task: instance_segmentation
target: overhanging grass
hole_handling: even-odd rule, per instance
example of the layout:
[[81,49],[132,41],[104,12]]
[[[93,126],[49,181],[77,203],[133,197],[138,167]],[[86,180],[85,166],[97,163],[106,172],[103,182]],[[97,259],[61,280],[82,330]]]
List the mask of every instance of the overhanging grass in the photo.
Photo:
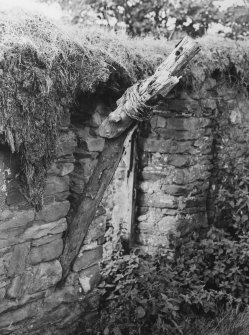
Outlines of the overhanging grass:
[[[118,35],[104,30],[60,26],[49,21],[42,16],[19,11],[0,12],[0,41],[1,45],[0,64],[0,114],[1,130],[12,149],[20,154],[22,160],[23,184],[31,202],[38,208],[41,204],[45,175],[54,153],[59,121],[64,109],[72,107],[79,92],[91,94],[97,91],[99,87],[112,86],[111,81],[115,81],[115,90],[121,95],[129,85],[152,74],[155,69],[166,57],[174,47],[174,43],[165,40],[141,39],[132,40],[123,34]],[[249,63],[248,58],[249,42],[237,43],[221,39],[214,41],[204,37],[199,41],[202,47],[202,52],[198,55],[185,72],[183,82],[190,83],[196,89],[202,84],[206,77],[211,75],[217,68],[222,73],[228,73],[233,65],[236,71],[238,81],[244,85],[248,84],[249,72]]]

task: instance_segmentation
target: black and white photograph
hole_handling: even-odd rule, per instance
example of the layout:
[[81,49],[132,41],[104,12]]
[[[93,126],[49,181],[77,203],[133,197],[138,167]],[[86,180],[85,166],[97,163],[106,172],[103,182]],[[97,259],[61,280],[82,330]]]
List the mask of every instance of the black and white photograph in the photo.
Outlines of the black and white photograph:
[[249,0],[0,0],[0,335],[249,335]]

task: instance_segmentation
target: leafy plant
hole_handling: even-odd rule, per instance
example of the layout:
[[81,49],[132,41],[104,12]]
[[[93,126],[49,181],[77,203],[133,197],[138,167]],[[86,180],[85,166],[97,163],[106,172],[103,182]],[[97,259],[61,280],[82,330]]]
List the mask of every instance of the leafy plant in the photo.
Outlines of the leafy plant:
[[172,246],[175,252],[174,256],[169,252],[159,254],[154,257],[140,254],[136,251],[130,254],[124,254],[119,246],[110,259],[103,264],[103,280],[99,287],[102,298],[99,321],[94,327],[93,334],[101,333],[105,335],[134,334],[185,334],[192,329],[196,317],[201,315],[209,318],[233,307],[241,307],[243,302],[247,302],[248,294],[248,271],[246,267],[248,263],[249,247],[248,241],[241,242],[231,241],[223,230],[212,228],[202,236],[196,233],[192,237],[172,239]]

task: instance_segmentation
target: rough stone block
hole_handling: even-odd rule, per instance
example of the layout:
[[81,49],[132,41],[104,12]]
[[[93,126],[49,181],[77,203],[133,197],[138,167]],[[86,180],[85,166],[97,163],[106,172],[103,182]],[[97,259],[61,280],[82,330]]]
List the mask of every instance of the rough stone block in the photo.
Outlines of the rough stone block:
[[84,243],[85,244],[91,243],[91,242],[96,240],[100,237],[105,234],[106,222],[106,216],[102,215],[94,219],[89,228],[85,238]]
[[186,184],[201,180],[207,180],[210,176],[210,172],[208,171],[206,166],[199,165],[201,166],[195,165],[197,166],[190,167],[189,169],[185,168],[186,169],[177,170],[176,173],[174,180],[175,183],[178,184]]
[[169,242],[167,237],[164,235],[141,233],[140,233],[138,237],[138,241],[137,241],[139,244],[147,246],[147,253],[152,254],[157,250],[158,250],[158,247],[162,247],[166,248],[169,246]]
[[68,199],[70,195],[70,192],[69,191],[65,191],[65,192],[58,193],[54,195],[54,201],[57,202],[62,202]]
[[100,137],[87,137],[89,138],[85,139],[85,142],[84,142],[88,151],[91,152],[102,152],[104,147],[105,141],[105,139]]
[[63,248],[63,243],[62,239],[57,239],[49,243],[41,245],[40,246],[31,248],[31,250],[29,256],[29,261],[32,265],[53,260],[57,258],[61,255]]
[[139,216],[138,215],[137,220],[139,222],[144,221],[148,218],[148,214],[144,214]]
[[5,298],[6,292],[6,288],[4,287],[2,288],[0,288],[0,301],[1,301]]
[[67,229],[67,222],[65,218],[63,218],[59,220],[54,222],[46,223],[36,222],[30,227],[25,231],[21,237],[22,240],[37,239],[39,239],[45,236],[49,235],[53,235],[61,233]]
[[184,142],[180,142],[169,140],[164,140],[160,139],[158,140],[153,138],[149,138],[145,139],[140,138],[140,145],[144,151],[150,152],[175,154],[180,153],[192,153],[193,149],[192,147],[192,143],[189,141]]
[[189,191],[188,187],[183,185],[176,185],[162,184],[161,189],[163,191],[168,194],[178,196],[183,195],[187,195],[187,194]]
[[69,190],[69,177],[67,176],[63,177],[53,176],[49,176],[47,179],[45,188],[44,192],[44,196],[52,195],[58,193],[64,192]]
[[199,129],[196,129],[196,131],[191,131],[179,130],[164,128],[157,128],[155,131],[157,135],[167,140],[168,139],[176,140],[179,141],[183,141],[192,140],[196,139],[205,134],[207,132]]
[[60,234],[50,235],[48,235],[40,238],[38,239],[32,240],[31,244],[33,248],[34,247],[38,247],[42,245],[51,243],[51,242],[62,238],[62,233],[58,233]]
[[22,278],[24,278],[24,276],[19,275],[15,277],[14,277],[7,291],[8,297],[13,298],[20,298],[24,293]]
[[74,154],[75,158],[79,160],[80,159],[88,158],[95,159],[98,157],[99,153],[100,152],[90,152],[86,150],[88,149],[80,147],[76,147],[76,150],[75,148]]
[[9,235],[11,230],[17,228],[21,227],[25,227],[28,223],[34,220],[35,215],[35,211],[33,210],[24,210],[20,211],[16,211],[14,212],[14,216],[8,220],[0,224],[0,236],[2,232],[9,231]]
[[1,210],[0,213],[0,221],[4,221],[12,218],[15,216],[15,212],[13,211],[8,210],[10,209],[3,209],[5,210]]
[[7,184],[7,193],[6,202],[8,206],[15,206],[27,204],[27,201],[23,195],[20,190],[20,186],[18,182],[14,179]]
[[73,176],[70,181],[70,191],[79,195],[82,194],[83,191],[86,183],[86,179],[80,179],[76,177],[78,176]]
[[96,112],[92,115],[91,122],[92,127],[99,127],[101,124],[103,119],[100,115],[100,114]]
[[89,267],[101,261],[103,253],[103,248],[102,246],[98,246],[98,247],[92,250],[88,250],[86,251],[81,255],[77,258],[73,266],[73,270],[77,272],[84,269]]
[[42,263],[33,267],[32,270],[32,279],[29,283],[28,288],[28,292],[31,294],[35,292],[44,290],[54,285],[59,282],[62,276],[62,270],[60,262],[57,260],[54,261],[46,263]]
[[152,129],[161,128],[162,128],[166,127],[167,123],[167,119],[159,115],[155,115],[151,118],[150,122]]
[[80,250],[80,254],[84,254],[82,253],[89,250],[93,250],[96,249],[98,245],[97,241],[93,241],[95,242],[92,242],[88,244],[83,244],[82,248]]
[[207,99],[202,99],[201,101],[202,109],[210,111],[214,111],[217,107],[217,103],[215,99],[205,98]]
[[98,160],[96,159],[92,160],[94,159],[88,158],[83,158],[85,159],[80,159],[79,162],[81,166],[82,170],[81,174],[82,176],[82,173],[85,178],[89,178],[91,175],[94,169],[97,164]]
[[69,174],[74,170],[74,166],[73,162],[69,162],[65,161],[66,162],[53,162],[50,167],[48,171],[48,175],[54,175],[65,176]]
[[154,195],[146,194],[142,194],[138,197],[138,201],[139,205],[144,206],[146,206],[158,208],[176,208],[177,206],[177,199],[174,197],[170,195],[165,194],[161,194],[157,193],[159,194],[152,194]]
[[102,245],[105,244],[106,240],[106,239],[105,235],[101,235],[103,236],[98,237],[97,242],[98,245]]
[[45,206],[44,206],[42,210],[36,214],[36,220],[39,220],[47,222],[56,221],[66,216],[68,212],[70,207],[70,203],[68,201],[64,201],[62,202],[55,203]]
[[139,222],[137,227],[138,227],[139,230],[142,234],[146,232],[148,234],[154,235],[152,234],[155,232],[154,227],[154,222],[152,221],[141,221],[143,222]]
[[25,305],[25,306],[9,312],[4,314],[0,316],[0,328],[7,327],[11,325],[33,317],[36,315],[37,315],[38,309],[38,304],[40,303],[33,303],[31,304]]
[[11,276],[23,273],[25,269],[26,261],[30,248],[30,243],[28,242],[20,244],[19,244],[15,246],[11,257],[9,261],[8,268],[7,266],[8,275]]
[[193,111],[200,112],[201,114],[201,107],[199,103],[199,101],[194,100],[190,98],[186,99],[167,99],[167,102],[164,103],[164,106],[160,106],[160,111],[171,111],[181,112],[189,113],[187,112],[193,113]]
[[203,128],[207,127],[211,125],[211,120],[208,118],[200,118],[202,117],[197,118],[193,117],[188,117],[190,118],[171,118],[167,119],[167,128],[172,129],[178,130],[197,131],[201,128]]
[[167,160],[168,164],[172,165],[176,167],[181,167],[188,166],[190,163],[190,156],[186,155],[181,155],[171,154],[173,155],[168,155]]
[[139,183],[139,188],[142,192],[152,194],[155,192],[160,192],[161,186],[162,186],[162,182],[161,180],[153,181],[147,180]]
[[9,285],[9,283],[10,283],[8,278],[7,278],[5,274],[2,275],[1,273],[0,278],[0,289]]
[[99,282],[101,278],[100,269],[99,263],[95,265],[82,271],[79,274],[79,280],[84,293],[87,293],[93,289]]
[[62,289],[54,291],[44,299],[44,308],[46,311],[50,311],[55,309],[60,305],[74,303],[79,297],[76,292],[77,287],[71,286],[64,286]]
[[170,184],[171,183],[173,182],[175,177],[176,171],[168,171],[169,169],[165,170],[167,169],[157,168],[152,166],[150,167],[146,167],[141,173],[141,179],[145,180],[146,181],[157,181],[162,178],[165,178],[165,182]]
[[172,209],[164,208],[166,209],[162,209],[162,215],[172,216],[176,216],[178,213],[179,215],[179,213],[178,209]]
[[156,227],[156,231],[161,234],[167,235],[171,232],[176,231],[177,225],[178,220],[177,217],[173,216],[164,216],[157,222]]
[[61,176],[65,176],[73,172],[74,168],[74,164],[69,162],[68,163],[64,162],[66,163],[62,163],[60,164],[60,168],[59,175]]
[[44,298],[44,296],[46,292],[42,291],[44,292],[38,292],[31,295],[30,294],[26,294],[22,297],[19,299],[13,299],[9,300],[6,299],[1,302],[0,307],[0,314],[15,310],[16,309],[21,307],[19,306],[23,306],[34,301],[38,301],[40,299]]

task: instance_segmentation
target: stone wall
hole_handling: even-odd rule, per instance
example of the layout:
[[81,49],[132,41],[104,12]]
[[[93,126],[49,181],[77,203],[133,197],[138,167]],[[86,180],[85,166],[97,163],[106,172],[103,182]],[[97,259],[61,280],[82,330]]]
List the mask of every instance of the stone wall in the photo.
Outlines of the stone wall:
[[[146,252],[153,253],[160,247],[167,248],[169,233],[179,231],[184,235],[196,228],[205,227],[210,223],[215,215],[215,197],[217,193],[217,167],[222,165],[222,143],[217,140],[217,129],[225,128],[228,144],[236,128],[239,132],[240,126],[248,127],[248,103],[244,96],[238,94],[235,88],[228,88],[214,79],[208,79],[197,92],[190,92],[185,89],[179,89],[155,108],[153,117],[149,123],[140,126],[137,147],[138,153],[135,160],[130,151],[134,148],[132,140],[127,144],[126,152],[105,195],[88,232],[79,255],[65,284],[58,288],[62,272],[59,258],[63,249],[63,234],[70,223],[79,197],[97,162],[104,145],[104,140],[98,136],[97,128],[110,111],[109,107],[98,99],[82,101],[80,109],[74,112],[71,117],[67,109],[61,125],[57,148],[57,158],[49,170],[45,188],[43,209],[38,213],[30,206],[20,190],[18,179],[20,163],[17,156],[13,155],[5,145],[0,146],[0,200],[1,204],[0,223],[0,334],[73,334],[76,321],[83,316],[89,318],[97,314],[98,296],[95,288],[100,279],[100,262],[104,256],[111,252],[115,238],[110,239],[110,235],[115,236],[121,225],[128,231],[127,236],[138,246]],[[134,178],[136,160],[138,163],[136,184]],[[129,207],[132,203],[136,206],[136,213]]]
[[12,155],[8,147],[3,146],[1,152],[1,202],[0,225],[0,284],[1,290],[0,317],[0,334],[12,334],[36,333],[37,326],[40,333],[46,333],[45,329],[49,329],[49,321],[53,320],[59,323],[69,315],[62,303],[56,311],[57,318],[53,318],[55,306],[61,303],[65,294],[71,294],[72,288],[57,293],[54,288],[61,278],[62,269],[58,259],[63,249],[63,233],[67,228],[66,216],[70,207],[68,199],[69,193],[69,174],[74,170],[74,161],[73,152],[76,145],[75,136],[69,128],[70,119],[68,116],[62,119],[57,148],[57,158],[49,170],[45,188],[43,208],[38,213],[30,206],[21,191],[18,178],[20,162],[17,156]]
[[222,182],[224,165],[230,158],[236,164],[245,164],[248,168],[248,130],[249,126],[248,109],[249,105],[247,96],[242,89],[231,83],[210,78],[203,83],[201,88],[196,91],[190,91],[186,89],[179,89],[164,101],[162,101],[156,109],[150,123],[141,128],[139,143],[139,163],[136,226],[136,243],[147,252],[153,253],[160,247],[168,247],[168,237],[171,232],[177,232],[183,234],[189,233],[194,229],[200,229],[221,219],[217,203],[217,197],[223,187]]
[[155,110],[149,126],[141,130],[139,140],[140,164],[139,175],[136,224],[137,228],[137,243],[143,246],[146,251],[152,253],[159,247],[168,247],[168,234],[180,229],[182,233],[186,233],[195,228],[207,225],[207,212],[206,203],[208,194],[212,152],[212,138],[211,119],[207,117],[197,117],[194,113],[200,113],[201,106],[185,93],[183,99],[181,93],[177,93],[181,96],[162,104]]

